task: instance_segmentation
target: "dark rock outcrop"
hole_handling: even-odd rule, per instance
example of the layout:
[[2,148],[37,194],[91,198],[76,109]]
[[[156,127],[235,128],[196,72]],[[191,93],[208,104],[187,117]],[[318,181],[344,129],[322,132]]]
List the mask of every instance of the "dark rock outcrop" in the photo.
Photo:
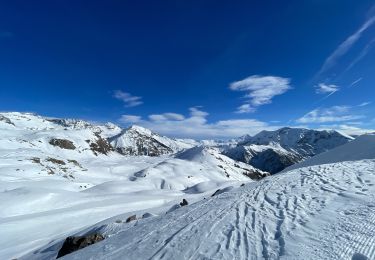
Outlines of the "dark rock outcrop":
[[126,219],[126,223],[128,223],[132,221],[137,220],[137,219],[136,215],[133,215],[131,216]]
[[180,204],[181,207],[184,206],[188,205],[188,203],[186,199],[185,200],[184,198]]
[[55,164],[63,165],[67,164],[62,160],[59,160],[59,159],[48,157],[46,160],[46,161],[51,162]]
[[0,121],[2,121],[10,125],[16,126],[15,125],[9,118],[2,115],[0,115]]
[[101,234],[95,233],[96,234],[92,234],[83,236],[76,236],[78,237],[73,236],[67,237],[64,242],[63,245],[59,251],[57,257],[55,258],[59,258],[66,255],[83,248],[96,243],[100,241],[104,240],[104,238]]
[[221,193],[221,189],[218,189],[210,196],[213,197]]
[[52,138],[51,140],[50,138],[49,144],[56,146],[63,149],[68,149],[72,150],[76,149],[76,148],[72,141],[66,139],[62,139]]
[[89,144],[91,149],[94,153],[96,156],[98,152],[99,153],[107,155],[109,152],[114,150],[113,148],[107,140],[103,138],[97,133],[95,133],[96,138],[98,138],[94,141],[90,141],[89,139]]

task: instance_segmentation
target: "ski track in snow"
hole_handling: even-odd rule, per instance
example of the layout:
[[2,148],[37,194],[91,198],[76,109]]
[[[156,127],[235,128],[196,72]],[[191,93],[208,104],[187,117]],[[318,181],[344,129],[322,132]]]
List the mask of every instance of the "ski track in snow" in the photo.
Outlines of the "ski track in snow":
[[129,259],[278,259],[358,259],[363,255],[375,260],[375,159],[353,162],[345,162],[304,168],[270,177],[256,183],[251,183],[235,191],[221,194],[216,197],[179,209],[162,217],[157,217],[137,224],[113,236],[102,242],[67,256],[66,259],[120,259],[125,256]]

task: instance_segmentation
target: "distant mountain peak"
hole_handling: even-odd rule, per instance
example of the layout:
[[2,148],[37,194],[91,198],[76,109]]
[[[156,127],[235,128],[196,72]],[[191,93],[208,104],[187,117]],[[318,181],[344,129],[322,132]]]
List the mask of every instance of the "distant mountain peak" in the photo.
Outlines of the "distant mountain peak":
[[159,156],[165,154],[171,154],[182,150],[188,148],[192,147],[192,145],[185,143],[180,140],[173,139],[163,136],[161,136],[144,127],[136,125],[133,125],[128,128],[123,130],[119,134],[109,138],[109,140],[112,146],[115,147],[118,152],[125,155],[136,155]]
[[124,130],[127,131],[135,131],[141,134],[147,135],[151,135],[156,134],[151,131],[151,130],[141,126],[137,125],[133,125]]
[[316,130],[301,128],[284,127],[277,130],[271,131],[264,130],[252,137],[247,138],[243,142],[239,142],[237,147],[228,149],[223,153],[234,159],[245,162],[264,171],[275,173],[293,164],[305,159],[329,150],[341,145],[345,144],[353,139],[353,138],[333,130]]

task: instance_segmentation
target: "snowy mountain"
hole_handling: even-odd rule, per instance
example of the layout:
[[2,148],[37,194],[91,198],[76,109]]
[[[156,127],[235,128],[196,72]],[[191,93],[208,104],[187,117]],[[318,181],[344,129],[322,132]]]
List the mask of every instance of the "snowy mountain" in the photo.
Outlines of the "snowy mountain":
[[113,124],[99,125],[80,120],[48,118],[30,113],[13,113],[0,113],[0,228],[2,235],[0,239],[0,259],[8,259],[17,258],[54,240],[58,240],[105,219],[121,214],[160,214],[177,207],[184,198],[189,204],[210,196],[219,190],[224,191],[259,178],[266,174],[248,165],[236,162],[211,148],[198,148],[174,153],[199,143],[192,140],[177,140],[161,137],[145,129],[137,128],[136,132],[142,132],[142,136],[148,136],[172,150],[173,154],[158,156],[125,156],[116,152],[106,139],[117,135],[124,130]]
[[[170,259],[375,259],[375,172],[374,135],[367,135],[340,147],[331,152],[323,153],[315,157],[334,163],[304,167],[267,177],[257,182],[253,182],[187,206],[178,208],[165,214],[137,219],[129,223],[119,221],[130,216],[125,214],[108,219],[86,228],[74,235],[81,236],[94,233],[103,236],[104,240],[67,255],[66,259],[123,259]],[[64,239],[47,244],[19,259],[54,259],[63,243]]]
[[[0,209],[0,231],[0,259],[54,259],[66,238],[71,235],[100,232],[96,237],[105,240],[83,250],[94,250],[104,243],[104,251],[94,253],[103,258],[114,259],[119,256],[110,248],[116,248],[133,260],[139,252],[135,244],[145,252],[145,258],[160,258],[163,253],[179,260],[183,251],[180,241],[186,238],[186,256],[190,256],[192,249],[199,253],[191,258],[247,258],[247,254],[259,256],[264,251],[264,258],[273,258],[289,248],[282,246],[284,237],[294,233],[290,226],[278,228],[280,220],[296,225],[309,214],[319,214],[314,205],[329,205],[333,195],[325,190],[329,185],[346,189],[343,196],[357,196],[355,192],[360,192],[372,199],[371,172],[373,168],[373,141],[367,139],[356,145],[357,140],[350,142],[350,149],[333,153],[333,155],[354,153],[350,156],[360,162],[342,163],[337,159],[335,164],[298,169],[281,177],[277,175],[258,180],[269,174],[248,164],[236,161],[222,154],[221,151],[236,144],[234,140],[219,142],[207,141],[208,146],[196,141],[163,137],[143,128],[135,126],[125,130],[111,123],[105,125],[92,123],[81,120],[49,118],[29,113],[0,113]],[[283,141],[281,132],[277,138],[265,138],[271,142],[246,143],[255,137],[245,136],[237,148],[246,148],[261,154],[270,147],[279,154],[286,154],[285,160],[307,154],[321,151],[349,138],[338,135],[304,135],[291,143],[294,134]],[[157,156],[124,156],[116,151],[120,146],[133,155],[161,155]],[[202,249],[196,249],[190,232],[195,232]],[[243,226],[237,223],[236,219],[243,217],[250,220]],[[84,259],[97,257],[88,253],[80,258]],[[308,187],[309,178],[313,178],[313,189]],[[294,199],[298,194],[297,205],[293,211]],[[350,181],[346,184],[336,178],[340,177]],[[121,232],[130,236],[123,241]],[[160,241],[154,237],[159,231]],[[232,243],[240,250],[234,251]],[[178,250],[168,250],[175,245]],[[268,156],[263,162],[269,164]],[[139,245],[140,238],[146,242]],[[74,253],[65,258],[76,257]],[[284,255],[293,255],[293,250]],[[146,230],[154,242],[149,240]],[[270,152],[270,159],[276,157]],[[353,178],[354,174],[363,179]],[[325,185],[321,191],[319,185]],[[210,238],[204,242],[204,236]],[[320,158],[319,163],[326,162]],[[248,254],[246,248],[252,249]],[[362,185],[362,190],[356,187]],[[251,227],[256,222],[256,228]]]
[[263,131],[252,137],[247,137],[244,141],[239,143],[236,147],[227,149],[222,153],[233,159],[247,163],[259,169],[272,173],[276,173],[289,166],[308,158],[349,142],[354,138],[335,131],[322,131],[298,128],[282,128],[275,131]]
[[167,137],[158,135],[150,130],[139,126],[134,125],[124,130],[119,134],[109,138],[111,145],[120,153],[124,155],[133,155],[137,156],[141,155],[154,156],[159,156],[165,154],[171,154],[182,150],[187,148],[191,148],[193,146],[189,143],[185,142],[181,140],[172,139]]
[[335,148],[326,152],[317,155],[313,157],[299,163],[291,166],[284,170],[285,171],[296,169],[309,166],[319,165],[339,162],[344,161],[353,161],[365,159],[371,159],[375,158],[375,133],[369,134],[362,135],[358,137],[354,140],[344,145]]
[[257,180],[267,176],[267,173],[261,171],[249,165],[240,162],[236,162],[220,153],[218,149],[202,146],[191,148],[180,153],[173,157],[151,167],[135,173],[132,180],[140,182],[145,181],[152,182],[157,188],[164,189],[184,190],[188,192],[193,190],[195,193],[197,184],[202,185],[219,186],[218,184],[228,181],[249,181],[249,178]]

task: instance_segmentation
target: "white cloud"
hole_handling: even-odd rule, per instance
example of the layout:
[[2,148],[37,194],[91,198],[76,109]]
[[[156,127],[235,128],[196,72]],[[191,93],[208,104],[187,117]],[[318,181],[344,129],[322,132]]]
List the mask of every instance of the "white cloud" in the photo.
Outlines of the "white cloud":
[[247,113],[254,112],[256,109],[249,104],[244,104],[240,106],[237,109],[236,113]]
[[158,121],[175,120],[183,120],[186,118],[183,115],[175,113],[166,113],[162,114],[156,114],[150,115],[148,116],[150,120],[154,121]]
[[297,123],[310,124],[322,123],[335,122],[341,122],[360,119],[364,117],[365,116],[358,115],[354,115],[349,113],[351,108],[350,106],[332,106],[334,107],[326,108],[318,108],[313,110],[306,114],[302,117],[296,120]]
[[335,130],[343,132],[346,134],[351,135],[359,135],[369,133],[374,133],[375,131],[375,129],[367,129],[353,126],[346,124],[341,124],[337,125],[322,125],[317,129],[324,130]]
[[333,93],[339,90],[339,86],[332,84],[328,85],[328,84],[321,83],[317,86],[316,87],[316,93],[320,94]]
[[371,104],[373,102],[364,102],[358,105],[359,107],[363,107]]
[[[176,121],[176,117],[165,118],[165,114],[153,115],[148,116],[148,119],[142,119],[138,116],[133,116],[127,115],[123,116],[126,120],[119,120],[123,123],[129,124],[133,123],[132,120],[137,124],[143,126],[161,134],[173,137],[195,138],[199,139],[210,138],[229,138],[238,137],[247,134],[255,134],[262,130],[268,129],[268,130],[280,128],[277,126],[270,126],[266,123],[255,119],[240,119],[222,120],[211,123],[208,123],[207,118],[209,114],[197,107],[193,107],[189,109],[190,112],[188,117],[180,117]],[[165,113],[168,114],[175,114],[173,113]]]
[[258,106],[259,106],[271,103],[274,96],[280,95],[291,89],[290,83],[290,79],[286,78],[279,77],[273,76],[264,76],[254,75],[240,81],[234,82],[230,84],[230,89],[236,91],[243,91],[248,93],[244,97],[248,99],[247,103],[238,107],[237,112],[242,113],[254,112]]
[[127,107],[134,107],[143,104],[142,97],[136,96],[131,95],[130,93],[124,92],[120,90],[116,90],[114,93],[114,97],[124,102],[126,108]]
[[122,115],[119,120],[122,123],[128,124],[131,123],[129,124],[137,123],[141,121],[141,117],[140,116],[130,115]]
[[191,116],[194,117],[205,117],[209,115],[209,113],[199,110],[200,107],[192,107],[190,108],[189,108]]
[[325,61],[317,75],[319,75],[325,72],[336,64],[337,60],[342,56],[346,54],[353,45],[359,40],[362,35],[362,33],[375,23],[375,16],[372,16],[354,33],[348,37],[345,41],[341,43]]

